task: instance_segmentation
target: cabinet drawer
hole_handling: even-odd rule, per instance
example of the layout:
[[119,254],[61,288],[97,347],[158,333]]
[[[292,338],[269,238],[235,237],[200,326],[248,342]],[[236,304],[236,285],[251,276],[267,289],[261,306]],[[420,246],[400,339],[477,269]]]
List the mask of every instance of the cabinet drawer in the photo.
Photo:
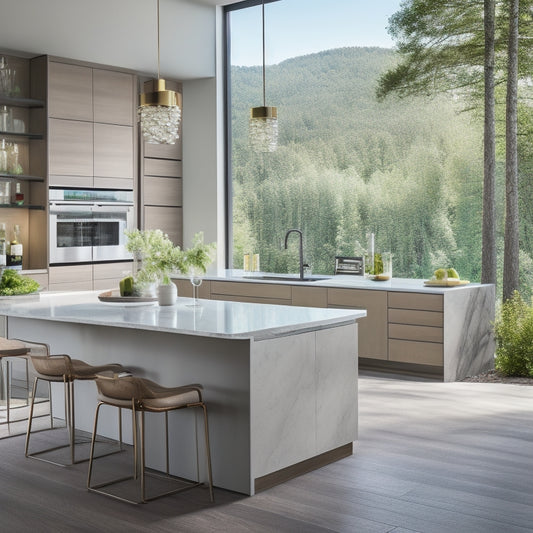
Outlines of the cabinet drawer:
[[57,284],[74,283],[78,282],[82,283],[87,282],[91,284],[90,290],[92,287],[92,282],[93,272],[92,265],[74,265],[72,266],[68,266],[50,267],[49,272],[49,280],[50,286]]
[[443,312],[400,309],[395,309],[389,308],[388,313],[388,319],[389,323],[406,324],[428,326],[443,327]]
[[182,182],[181,178],[144,177],[144,205],[174,206],[178,207],[182,207]]
[[291,289],[290,285],[262,284],[258,283],[238,282],[227,282],[211,281],[211,294],[243,296],[254,298],[266,298],[287,300],[291,300]]
[[439,327],[398,324],[389,324],[388,329],[388,335],[389,339],[400,339],[421,341],[443,343],[443,328]]
[[144,157],[181,160],[182,158],[182,143],[181,138],[177,139],[175,144],[153,144],[145,142],[143,143],[144,149]]
[[133,262],[120,262],[116,263],[99,263],[93,265],[93,276],[94,280],[102,280],[106,279],[115,278],[121,279],[132,273],[133,266]]
[[268,304],[283,305],[291,305],[290,300],[273,298],[266,298],[248,296],[226,295],[212,294],[211,299],[214,300],[219,300],[239,302],[254,303]]
[[92,281],[84,281],[82,282],[70,282],[49,284],[48,291],[75,291],[92,290],[93,286]]
[[297,306],[311,307],[326,308],[328,299],[327,294],[327,288],[321,287],[312,287],[292,286],[292,305]]
[[183,242],[182,221],[182,207],[149,206],[144,206],[144,229],[160,229],[167,234],[170,240],[176,245],[182,246]]
[[388,304],[389,308],[412,309],[417,310],[438,311],[443,312],[443,296],[438,294],[425,294],[401,292],[388,292]]
[[392,361],[432,365],[439,366],[443,366],[443,345],[438,343],[421,342],[404,340],[391,339],[389,342],[389,360]]
[[45,290],[48,288],[48,274],[42,273],[43,274],[38,274],[22,275],[25,277],[32,279],[38,283],[39,283],[40,287]]
[[182,165],[181,161],[173,160],[159,159],[145,158],[144,161],[144,174],[149,176],[172,177],[182,177]]

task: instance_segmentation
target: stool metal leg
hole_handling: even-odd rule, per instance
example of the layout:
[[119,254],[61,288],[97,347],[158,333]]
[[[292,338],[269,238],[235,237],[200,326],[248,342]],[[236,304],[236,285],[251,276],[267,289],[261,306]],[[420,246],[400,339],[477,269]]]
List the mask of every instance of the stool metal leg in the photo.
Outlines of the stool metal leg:
[[206,454],[207,464],[207,468],[209,487],[210,501],[213,502],[214,500],[211,462],[210,445],[209,437],[208,422],[207,410],[206,406],[202,402],[201,406],[203,410],[204,424],[205,438]]

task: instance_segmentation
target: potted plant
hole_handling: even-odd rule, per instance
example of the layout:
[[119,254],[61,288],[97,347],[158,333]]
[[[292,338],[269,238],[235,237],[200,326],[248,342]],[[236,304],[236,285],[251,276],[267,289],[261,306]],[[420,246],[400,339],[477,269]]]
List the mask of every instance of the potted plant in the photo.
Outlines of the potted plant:
[[126,248],[139,262],[140,266],[134,276],[133,283],[133,294],[146,291],[149,286],[157,285],[158,298],[160,305],[174,305],[177,295],[177,288],[170,278],[171,273],[180,273],[186,275],[199,271],[204,274],[211,260],[211,251],[214,247],[214,243],[210,244],[203,244],[203,232],[195,235],[193,245],[189,250],[185,251],[172,243],[166,234],[159,230],[136,230],[124,232],[127,238]]

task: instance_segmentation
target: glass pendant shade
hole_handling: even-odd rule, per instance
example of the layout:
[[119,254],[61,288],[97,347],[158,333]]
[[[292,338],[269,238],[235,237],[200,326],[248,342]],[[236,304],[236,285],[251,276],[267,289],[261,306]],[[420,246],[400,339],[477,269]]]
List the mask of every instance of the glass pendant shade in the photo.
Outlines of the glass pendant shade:
[[277,148],[278,134],[277,107],[262,106],[253,108],[250,113],[249,128],[249,141],[251,149],[257,152],[274,152]]
[[141,130],[146,142],[153,144],[174,144],[179,137],[179,129],[181,117],[181,95],[174,91],[166,90],[165,83],[163,79],[156,80],[157,90],[153,92],[149,92],[141,94],[140,99],[140,105],[138,109]]

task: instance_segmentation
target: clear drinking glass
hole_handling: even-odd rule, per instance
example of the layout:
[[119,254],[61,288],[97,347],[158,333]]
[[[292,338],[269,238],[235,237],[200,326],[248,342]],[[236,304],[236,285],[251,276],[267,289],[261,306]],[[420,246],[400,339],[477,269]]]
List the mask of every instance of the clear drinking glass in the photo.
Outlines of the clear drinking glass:
[[193,303],[189,306],[196,307],[200,306],[198,295],[198,291],[201,284],[202,284],[204,273],[202,269],[191,267],[188,273],[190,281],[193,287]]

